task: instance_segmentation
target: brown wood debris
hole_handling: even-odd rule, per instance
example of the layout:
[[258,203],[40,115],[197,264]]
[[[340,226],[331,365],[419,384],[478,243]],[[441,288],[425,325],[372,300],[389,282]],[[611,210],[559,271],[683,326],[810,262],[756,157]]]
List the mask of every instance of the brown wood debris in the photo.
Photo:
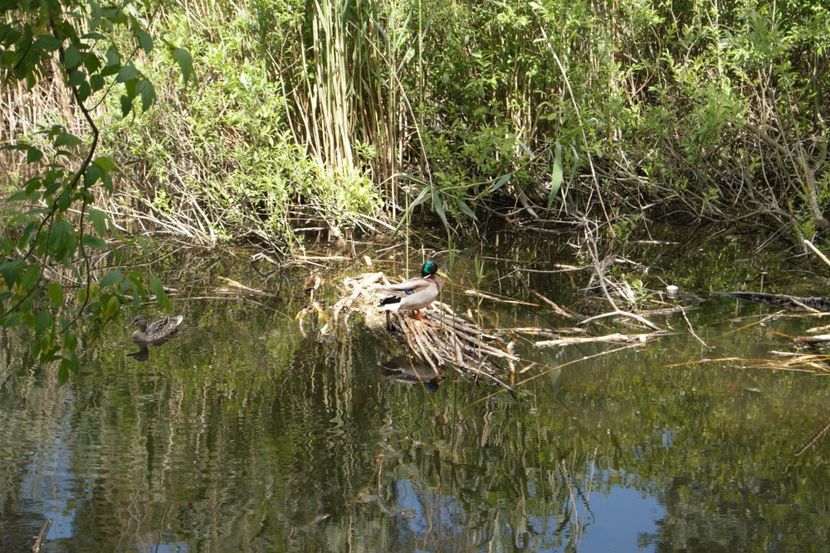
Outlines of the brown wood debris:
[[[415,318],[409,313],[388,313],[378,309],[378,303],[381,295],[376,288],[390,284],[382,272],[374,272],[346,278],[342,281],[343,293],[341,299],[331,307],[333,323],[347,324],[351,315],[357,313],[362,316],[366,327],[373,332],[402,340],[414,355],[437,371],[443,366],[450,366],[465,374],[479,377],[512,391],[502,378],[515,373],[515,363],[521,359],[512,352],[512,345],[496,330],[484,330],[475,323],[455,313],[449,305],[436,301],[422,311],[426,319],[422,321]],[[387,323],[387,313],[391,321],[391,333]]]

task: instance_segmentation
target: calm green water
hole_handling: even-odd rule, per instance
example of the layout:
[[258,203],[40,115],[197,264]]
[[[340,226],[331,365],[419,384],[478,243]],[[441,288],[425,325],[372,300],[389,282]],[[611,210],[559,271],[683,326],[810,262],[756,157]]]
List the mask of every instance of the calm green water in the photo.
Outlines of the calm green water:
[[[820,440],[799,457],[796,452],[830,421],[830,380],[819,375],[747,367],[751,362],[696,363],[703,358],[771,359],[773,351],[796,351],[787,337],[823,323],[815,318],[785,318],[757,324],[770,308],[704,296],[688,320],[707,347],[690,335],[682,315],[654,319],[679,333],[641,347],[558,366],[618,346],[596,345],[541,351],[520,339],[516,352],[549,367],[528,370],[516,398],[452,374],[434,391],[385,379],[377,368],[386,346],[358,329],[349,337],[319,342],[301,337],[293,317],[302,304],[299,285],[306,269],[292,271],[287,278],[259,278],[232,262],[226,267],[210,265],[211,275],[230,275],[280,291],[273,310],[252,304],[206,299],[175,301],[188,324],[180,334],[141,363],[125,354],[133,349],[126,330],[114,329],[107,343],[90,355],[80,374],[61,387],[52,371],[2,368],[0,378],[0,552],[31,551],[33,538],[50,519],[44,552],[141,551],[369,551],[768,552],[830,550],[830,440]],[[701,238],[683,246],[648,246],[637,259],[654,262],[645,285],[661,289],[660,277],[696,291],[766,287],[817,292],[827,283],[806,282],[797,264],[726,239],[704,246]],[[577,309],[588,307],[571,285],[585,285],[583,276],[516,272],[517,267],[545,268],[556,262],[575,262],[556,253],[553,240],[520,245],[509,236],[498,245],[459,251],[449,269],[454,281],[442,298],[460,310],[479,306],[461,293],[467,286],[527,299],[528,286]],[[561,326],[565,323],[543,309],[482,304],[488,326]],[[474,260],[485,262],[477,278]],[[609,323],[597,333],[621,329]],[[346,263],[336,271],[356,272]]]

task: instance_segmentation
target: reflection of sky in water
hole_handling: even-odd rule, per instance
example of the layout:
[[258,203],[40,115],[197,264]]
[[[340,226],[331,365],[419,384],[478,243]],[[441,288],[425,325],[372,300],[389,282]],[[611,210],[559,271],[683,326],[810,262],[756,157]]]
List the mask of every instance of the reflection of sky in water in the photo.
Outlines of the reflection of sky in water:
[[[23,480],[21,497],[22,503],[32,506],[32,510],[42,515],[42,521],[51,520],[51,524],[45,538],[45,551],[64,551],[62,542],[70,543],[77,533],[76,522],[77,516],[85,501],[92,500],[93,492],[93,484],[92,477],[84,480],[73,472],[73,452],[69,437],[71,431],[68,414],[67,419],[60,422],[61,426],[55,428],[56,436],[49,442],[40,445],[32,460],[26,467],[26,474]],[[168,543],[161,543],[159,534],[154,533],[137,537],[139,543],[134,543],[135,550],[144,553],[183,553],[189,550],[186,543],[176,541],[176,537],[170,534]],[[85,467],[93,471],[95,467]]]
[[[429,531],[434,532],[438,529],[444,531],[461,532],[464,515],[462,507],[458,505],[454,498],[440,495],[435,493],[429,493],[426,498],[419,492],[415,492],[411,479],[396,481],[397,504],[396,508],[401,510],[401,524],[406,526],[409,531],[417,535]],[[425,503],[436,510],[432,513],[424,513]]]
[[[655,544],[646,542],[643,538],[656,533],[658,529],[656,522],[665,516],[665,511],[654,497],[644,495],[633,488],[613,486],[607,494],[603,492],[593,492],[589,494],[587,508],[582,500],[577,499],[577,517],[571,521],[579,524],[583,531],[576,541],[576,551],[582,553],[618,553],[655,551]],[[399,525],[418,537],[435,532],[462,534],[466,517],[462,506],[453,498],[429,492],[427,497],[415,490],[411,480],[400,480],[396,482],[397,501],[396,508],[399,512]],[[529,528],[535,537],[531,550],[544,552],[572,551],[568,546],[573,537],[555,535],[563,532],[562,516],[532,517],[528,520]],[[425,513],[425,506],[435,508],[431,513]],[[549,545],[557,542],[563,544],[559,546]]]
[[654,497],[644,496],[636,489],[621,487],[613,487],[607,495],[600,492],[590,493],[589,504],[593,516],[579,544],[580,553],[595,553],[605,552],[616,553],[654,551],[654,544],[643,546],[638,545],[641,536],[645,534],[653,534],[657,532],[655,521],[664,517],[666,513]]
[[[46,536],[45,545],[48,552],[56,549],[49,546],[73,538],[76,532],[76,518],[78,511],[82,506],[77,499],[77,479],[70,470],[72,451],[62,435],[44,448],[42,460],[38,459],[28,465],[23,488],[23,499],[41,513],[45,520],[50,519],[52,523]],[[145,535],[139,537],[140,543],[134,543],[135,550],[144,553],[183,553],[189,550],[186,543],[176,541],[174,536],[169,536],[170,541],[166,543],[159,541],[159,535]],[[92,498],[92,482],[87,480],[84,494],[88,500]],[[56,551],[63,551],[60,545]]]
[[73,452],[66,439],[70,430],[67,421],[63,421],[61,428],[56,428],[56,436],[52,441],[41,445],[41,450],[27,466],[22,488],[22,499],[33,505],[36,510],[42,513],[44,520],[51,519],[52,523],[46,536],[47,541],[64,539],[73,537],[75,533],[75,521],[78,508],[71,506],[75,503],[74,476],[71,471]]

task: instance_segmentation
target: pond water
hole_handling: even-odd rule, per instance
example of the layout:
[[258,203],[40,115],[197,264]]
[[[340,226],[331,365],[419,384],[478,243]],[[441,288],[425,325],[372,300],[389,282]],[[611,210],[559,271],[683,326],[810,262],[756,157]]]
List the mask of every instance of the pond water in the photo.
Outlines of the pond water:
[[[818,373],[788,371],[780,352],[797,352],[790,338],[827,321],[805,316],[764,319],[773,309],[705,294],[709,290],[768,288],[813,293],[827,287],[802,269],[818,265],[757,249],[751,238],[709,240],[703,232],[678,245],[648,245],[624,255],[653,265],[642,281],[651,290],[670,282],[681,285],[683,303],[696,309],[652,320],[676,333],[638,347],[600,344],[543,350],[518,337],[516,353],[538,364],[516,379],[516,397],[450,372],[436,389],[388,380],[378,369],[388,347],[355,323],[350,335],[318,340],[301,336],[294,316],[303,305],[301,285],[307,266],[270,275],[248,268],[244,252],[206,268],[208,281],[222,275],[279,292],[279,302],[258,304],[215,299],[215,294],[194,292],[173,301],[187,321],[181,332],[142,362],[126,355],[133,349],[127,329],[113,328],[104,344],[86,356],[81,372],[61,387],[52,369],[24,370],[4,362],[0,377],[0,552],[31,551],[33,540],[48,520],[43,552],[339,551],[763,552],[830,550],[830,441],[822,439],[800,452],[829,423],[830,381]],[[529,272],[516,269],[548,270],[555,263],[579,263],[564,254],[559,237],[530,243],[508,235],[485,245],[437,255],[452,278],[442,297],[459,311],[468,310],[490,328],[568,326],[548,309],[481,302],[462,294],[468,287],[533,301],[532,289],[572,309],[584,310],[587,274]],[[401,249],[374,253],[377,267],[399,275],[404,273]],[[361,270],[358,262],[344,262],[325,273],[329,280]],[[591,329],[596,334],[632,329],[609,321]],[[419,266],[421,252],[411,252],[411,267]],[[620,271],[640,272],[622,262]]]

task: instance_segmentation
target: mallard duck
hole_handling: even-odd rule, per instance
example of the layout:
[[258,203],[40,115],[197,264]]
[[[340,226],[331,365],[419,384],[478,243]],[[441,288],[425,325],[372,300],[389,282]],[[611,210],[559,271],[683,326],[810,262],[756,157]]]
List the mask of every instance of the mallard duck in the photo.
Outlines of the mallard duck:
[[127,327],[137,327],[138,329],[132,334],[132,338],[135,343],[143,348],[149,344],[154,345],[158,345],[164,342],[176,332],[178,327],[183,322],[183,316],[166,316],[161,319],[150,322],[144,315],[137,315]]
[[378,291],[394,294],[381,300],[379,306],[383,311],[402,311],[406,310],[417,311],[426,307],[438,298],[443,286],[443,280],[437,275],[438,269],[438,264],[431,260],[427,260],[422,266],[420,278],[414,278],[395,285],[379,287]]

